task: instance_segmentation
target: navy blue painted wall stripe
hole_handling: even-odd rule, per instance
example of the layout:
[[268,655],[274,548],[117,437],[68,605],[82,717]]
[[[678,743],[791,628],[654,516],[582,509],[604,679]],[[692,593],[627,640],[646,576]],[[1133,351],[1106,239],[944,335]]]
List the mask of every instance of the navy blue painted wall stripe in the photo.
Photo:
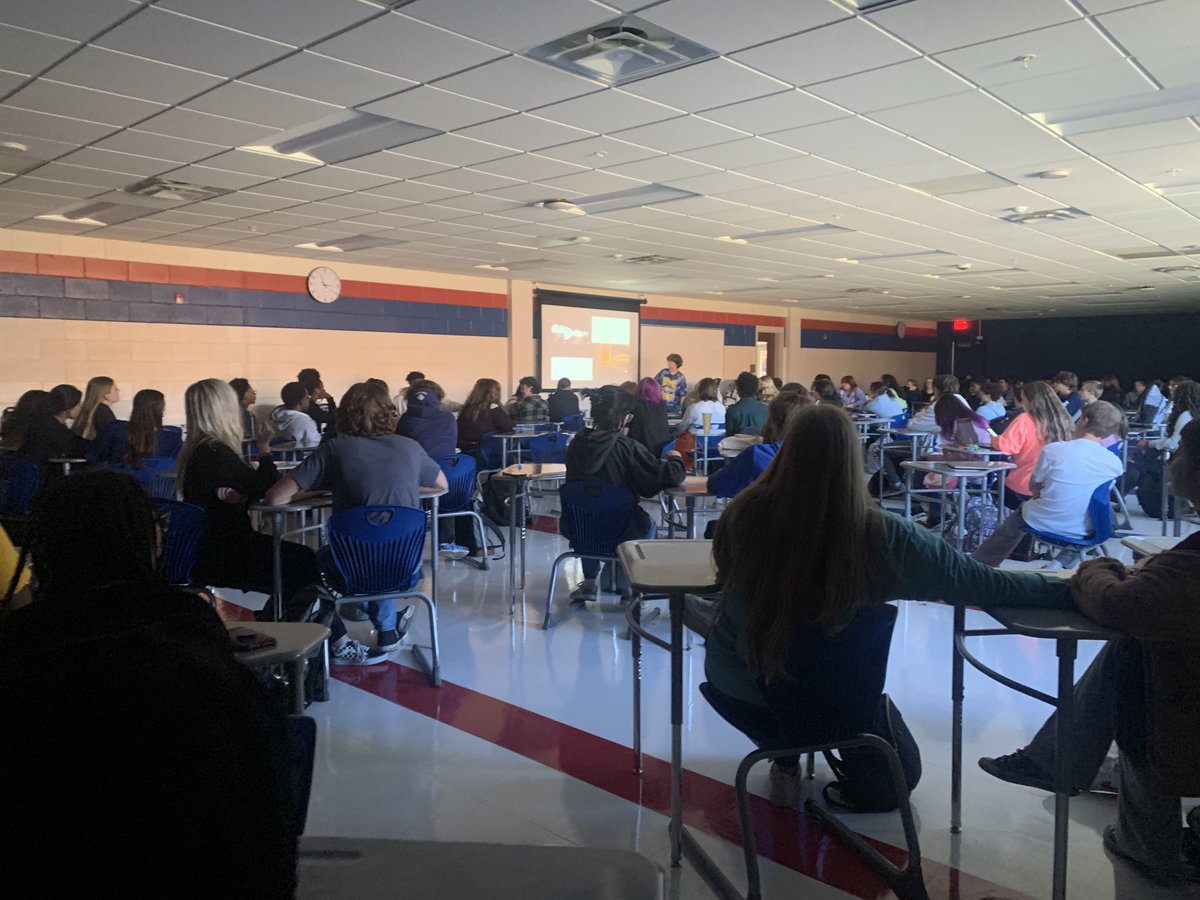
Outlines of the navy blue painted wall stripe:
[[[463,335],[499,337],[508,336],[508,317],[506,309],[479,306],[341,297],[334,304],[320,305],[306,296],[292,293],[16,274],[0,274],[0,317],[65,319],[157,323],[225,325],[324,330]],[[183,292],[186,303],[176,304],[175,293]]]
[[937,351],[937,338],[933,336],[907,336],[902,340],[893,333],[832,330],[805,328],[801,332],[801,348],[808,349],[872,350],[915,352],[928,352],[932,353]]
[[642,318],[640,324],[658,325],[676,327],[693,327],[719,329],[724,331],[724,346],[755,346],[757,337],[757,327],[753,325],[733,325],[720,323]]

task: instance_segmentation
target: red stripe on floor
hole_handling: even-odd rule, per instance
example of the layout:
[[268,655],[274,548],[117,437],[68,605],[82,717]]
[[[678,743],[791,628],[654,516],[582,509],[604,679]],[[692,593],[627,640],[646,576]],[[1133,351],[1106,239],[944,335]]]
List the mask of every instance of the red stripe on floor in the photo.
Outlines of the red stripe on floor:
[[[642,776],[632,772],[632,749],[452,682],[443,681],[440,689],[430,689],[421,672],[390,662],[363,669],[335,668],[334,678],[592,785],[662,815],[670,815],[670,762],[645,754]],[[864,867],[860,860],[805,817],[770,805],[764,798],[751,797],[759,855],[861,899],[891,896],[886,884]],[[684,823],[740,847],[742,841],[733,786],[685,769],[683,775]],[[1030,900],[1025,896],[933,860],[923,859],[922,868],[931,900]],[[867,837],[882,854],[900,863],[906,851]],[[730,760],[731,774],[736,761]]]

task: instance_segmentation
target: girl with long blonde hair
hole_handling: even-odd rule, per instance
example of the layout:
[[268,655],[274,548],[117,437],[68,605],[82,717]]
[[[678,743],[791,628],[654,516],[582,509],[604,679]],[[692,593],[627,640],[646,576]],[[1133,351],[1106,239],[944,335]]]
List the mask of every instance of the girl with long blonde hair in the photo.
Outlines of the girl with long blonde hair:
[[81,409],[74,421],[73,432],[85,443],[93,440],[115,421],[115,415],[110,407],[120,400],[120,391],[112,378],[105,376],[97,376],[90,379],[87,384]]

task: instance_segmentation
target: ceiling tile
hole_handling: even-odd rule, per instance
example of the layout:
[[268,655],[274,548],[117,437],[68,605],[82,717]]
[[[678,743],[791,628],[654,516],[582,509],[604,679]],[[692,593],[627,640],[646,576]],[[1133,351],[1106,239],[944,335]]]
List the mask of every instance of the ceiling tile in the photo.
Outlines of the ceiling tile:
[[280,180],[255,187],[255,193],[302,201],[317,201],[347,193],[348,191],[341,189],[300,183],[287,180]]
[[418,177],[451,168],[449,164],[434,162],[388,151],[382,151],[341,163],[343,168],[399,179]]
[[76,47],[76,41],[54,37],[0,24],[0,58],[4,69],[9,71],[27,75],[37,74],[48,68]]
[[162,104],[154,103],[72,85],[63,84],[45,79],[39,79],[6,99],[6,105],[77,119],[117,126],[130,125],[165,108]]
[[289,129],[324,118],[340,111],[339,107],[240,82],[230,82],[187,103],[184,108],[254,123],[270,128]]
[[1143,149],[1200,140],[1200,128],[1192,119],[1180,119],[1172,121],[1138,125],[1087,133],[1071,137],[1071,142],[1090,153],[1101,155],[1111,152]]
[[802,151],[832,158],[831,154],[838,150],[871,146],[890,141],[896,137],[896,133],[864,117],[854,117],[779,131],[771,134],[768,139]]
[[399,14],[392,13],[323,42],[312,48],[320,53],[420,82],[442,77],[505,55],[502,51]]
[[599,136],[570,142],[539,151],[541,155],[582,166],[594,167],[602,164],[610,165],[650,158],[661,154],[657,151],[624,141],[605,136]]
[[357,105],[413,87],[416,82],[306,51],[283,59],[244,77],[243,81],[304,97],[348,107]]
[[444,131],[448,131],[503,117],[513,110],[466,97],[426,85],[415,88],[389,98],[371,103],[361,107],[364,111],[411,123],[423,125]]
[[[1070,22],[1010,37],[994,40],[939,54],[938,59],[961,75],[987,87],[1013,82],[1026,81],[1096,65],[1121,61],[1123,57],[1111,43],[1087,20],[1077,19]],[[1020,59],[1026,55],[1033,56],[1027,63]]]
[[538,116],[568,125],[588,129],[600,123],[618,122],[628,128],[677,117],[683,114],[681,110],[653,102],[611,88],[604,91],[543,107],[538,110]]
[[102,86],[108,91],[155,102],[170,104],[178,103],[220,83],[218,77],[92,46],[85,46],[45,74],[48,79],[86,87]]
[[235,76],[287,53],[287,46],[155,8],[150,7],[99,38],[96,45],[222,76]]
[[84,185],[112,190],[121,189],[139,179],[126,174],[100,170],[61,162],[51,162],[36,169],[30,174],[48,181]]
[[459,135],[520,150],[538,150],[587,137],[591,132],[568,126],[542,118],[526,114],[519,114],[458,130]]
[[718,107],[775,93],[788,89],[789,85],[751,70],[728,59],[719,58],[690,65],[626,85],[623,89],[629,93],[692,112]]
[[177,162],[92,147],[87,147],[61,157],[60,161],[71,164],[144,177],[161,173],[177,167]]
[[474,0],[419,0],[404,7],[405,14],[493,45],[515,51],[529,48],[544,42],[611,19],[612,11],[589,0],[490,0],[482,4]]
[[745,138],[713,146],[697,149],[682,151],[677,154],[688,159],[722,168],[741,171],[744,167],[797,156],[797,150],[760,138]]
[[797,86],[801,86],[824,81],[914,58],[917,54],[883,32],[860,19],[849,19],[795,36],[775,41],[734,55],[737,60]]
[[604,170],[615,174],[650,182],[659,182],[666,178],[684,178],[719,171],[714,167],[708,166],[675,156],[661,156],[645,160],[613,166],[605,166]]
[[392,198],[398,201],[407,201],[411,203],[428,203],[456,196],[464,192],[439,186],[420,184],[410,181],[400,181],[372,189],[371,193],[379,197]]
[[338,30],[345,28],[379,13],[379,8],[353,0],[160,0],[161,7],[241,31],[297,46],[302,46]]
[[[56,140],[52,140],[14,133],[5,129],[0,131],[0,141],[7,141],[25,144],[27,148],[27,153],[32,163],[58,158],[75,149],[76,143]],[[22,110],[21,115],[27,115]]]
[[387,184],[394,179],[389,176],[377,175],[349,170],[339,166],[324,166],[293,176],[290,180],[306,184],[343,189],[349,191],[369,190]]
[[927,59],[917,59],[810,86],[810,92],[856,112],[867,113],[891,107],[974,90],[974,86]]
[[790,90],[756,99],[705,111],[703,117],[755,134],[763,134],[777,131],[784,127],[797,127],[841,118],[851,115],[849,111],[841,109],[805,91]]
[[457,135],[443,134],[404,145],[404,154],[444,164],[446,168],[457,166],[466,166],[513,155],[513,151],[508,148]]
[[270,179],[266,176],[252,175],[217,169],[206,165],[190,165],[172,171],[168,177],[172,180],[177,180],[224,189],[239,189],[249,187]]
[[37,138],[83,145],[104,136],[113,130],[113,126],[25,110],[4,105],[0,107],[0,131]]
[[1130,64],[1122,59],[1116,61],[1046,76],[1004,83],[988,88],[993,94],[1024,112],[1046,112],[1050,110],[1059,110],[1093,102],[1097,96],[1126,98],[1137,94],[1150,95],[1156,89]]
[[745,133],[693,116],[687,116],[666,121],[615,132],[614,137],[664,152],[674,152],[730,142],[745,137]]
[[554,68],[544,63],[517,56],[509,56],[440,80],[436,83],[437,87],[480,100],[526,110],[601,90],[602,84]]
[[542,181],[556,176],[560,177],[585,171],[583,167],[535,154],[522,154],[506,158],[487,162],[472,167],[482,171],[522,181]]
[[443,172],[409,181],[413,184],[423,184],[451,188],[457,191],[473,193],[495,190],[521,183],[519,179],[510,178],[467,168],[463,168]]
[[737,3],[730,3],[725,0],[668,0],[643,13],[645,18],[721,53],[728,53],[830,23],[847,17],[849,13],[826,0],[800,3],[795,0],[741,0]]
[[1156,3],[1126,9],[1099,16],[1097,21],[1116,38],[1119,43],[1135,57],[1148,58],[1164,51],[1191,49],[1194,58],[1196,43],[1196,5],[1188,0],[1162,0]]
[[1067,0],[1006,0],[1002,4],[991,0],[922,0],[915,4],[903,4],[871,14],[873,21],[927,53],[934,53],[1045,27],[1078,18],[1079,14]]
[[263,126],[183,108],[174,108],[139,124],[139,130],[206,143],[219,142],[222,146],[230,148],[250,144],[263,136]]
[[146,155],[152,157],[179,162],[194,162],[221,152],[225,147],[209,143],[158,134],[136,129],[127,129],[97,142],[95,146],[104,149],[130,154]]
[[[26,2],[9,2],[0,6],[0,22],[72,40],[81,41],[91,38],[123,17],[136,12],[140,5],[139,0],[91,0],[84,4],[73,4],[69,10],[49,0]],[[0,45],[7,51],[7,44],[0,40]]]

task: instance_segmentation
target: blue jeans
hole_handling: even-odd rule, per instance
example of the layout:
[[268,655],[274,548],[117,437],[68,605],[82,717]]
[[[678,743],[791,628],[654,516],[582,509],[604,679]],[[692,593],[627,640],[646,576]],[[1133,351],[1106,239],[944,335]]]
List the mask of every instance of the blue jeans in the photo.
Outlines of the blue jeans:
[[[379,632],[396,629],[398,618],[396,600],[384,600],[382,601],[370,601],[354,604],[367,613],[372,623]],[[345,582],[334,561],[328,546],[323,546],[318,553],[318,558],[327,583],[333,590],[344,594],[346,590]],[[421,576],[419,564],[413,581],[419,581]]]

